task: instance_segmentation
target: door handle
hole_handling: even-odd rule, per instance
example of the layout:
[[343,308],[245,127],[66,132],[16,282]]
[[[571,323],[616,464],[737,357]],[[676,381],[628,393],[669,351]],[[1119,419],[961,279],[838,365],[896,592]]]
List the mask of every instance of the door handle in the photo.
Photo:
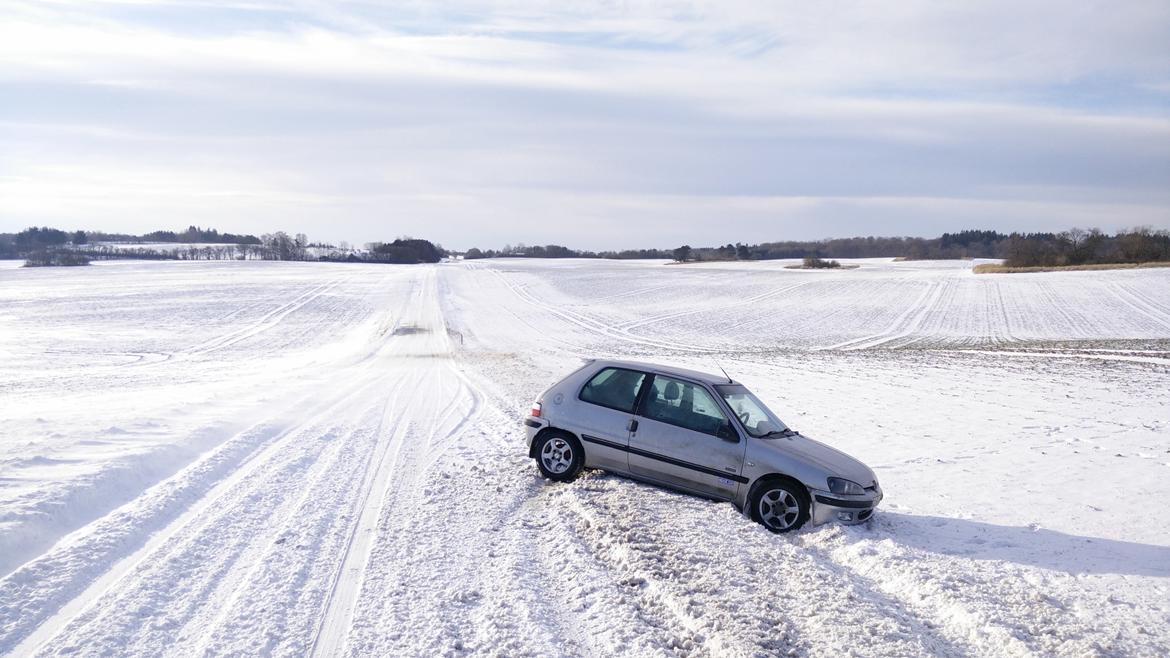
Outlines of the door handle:
[[638,421],[635,419],[630,419],[627,426],[627,430],[631,432],[636,432],[638,429]]

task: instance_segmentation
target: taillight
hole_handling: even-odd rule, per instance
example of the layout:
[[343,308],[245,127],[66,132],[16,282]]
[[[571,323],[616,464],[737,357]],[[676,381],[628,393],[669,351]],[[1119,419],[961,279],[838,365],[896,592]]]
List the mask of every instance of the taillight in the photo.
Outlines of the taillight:
[[541,402],[537,402],[532,405],[530,413],[531,416],[537,418],[541,417],[542,407]]

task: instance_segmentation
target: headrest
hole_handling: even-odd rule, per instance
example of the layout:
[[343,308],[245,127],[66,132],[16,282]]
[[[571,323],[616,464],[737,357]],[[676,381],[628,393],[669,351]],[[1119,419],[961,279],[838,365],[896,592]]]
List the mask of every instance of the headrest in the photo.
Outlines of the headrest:
[[668,383],[664,391],[664,398],[669,401],[679,400],[680,396],[680,386],[674,381]]

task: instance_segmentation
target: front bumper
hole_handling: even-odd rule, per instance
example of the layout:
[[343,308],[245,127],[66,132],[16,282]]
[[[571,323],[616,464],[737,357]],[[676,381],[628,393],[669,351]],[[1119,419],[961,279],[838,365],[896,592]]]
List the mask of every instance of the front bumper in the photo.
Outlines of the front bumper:
[[811,490],[812,499],[810,514],[812,524],[817,525],[833,521],[848,525],[863,523],[870,519],[883,497],[881,489],[875,485],[873,491],[867,491],[865,495],[850,496],[836,495],[826,491]]

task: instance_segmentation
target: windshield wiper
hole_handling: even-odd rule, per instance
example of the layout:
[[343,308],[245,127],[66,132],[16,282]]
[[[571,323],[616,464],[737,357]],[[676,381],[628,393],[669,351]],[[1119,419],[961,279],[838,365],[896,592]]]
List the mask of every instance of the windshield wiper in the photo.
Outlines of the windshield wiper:
[[757,438],[768,438],[774,435],[778,435],[785,438],[793,436],[798,434],[792,430],[788,428],[781,430],[774,430],[766,433]]

